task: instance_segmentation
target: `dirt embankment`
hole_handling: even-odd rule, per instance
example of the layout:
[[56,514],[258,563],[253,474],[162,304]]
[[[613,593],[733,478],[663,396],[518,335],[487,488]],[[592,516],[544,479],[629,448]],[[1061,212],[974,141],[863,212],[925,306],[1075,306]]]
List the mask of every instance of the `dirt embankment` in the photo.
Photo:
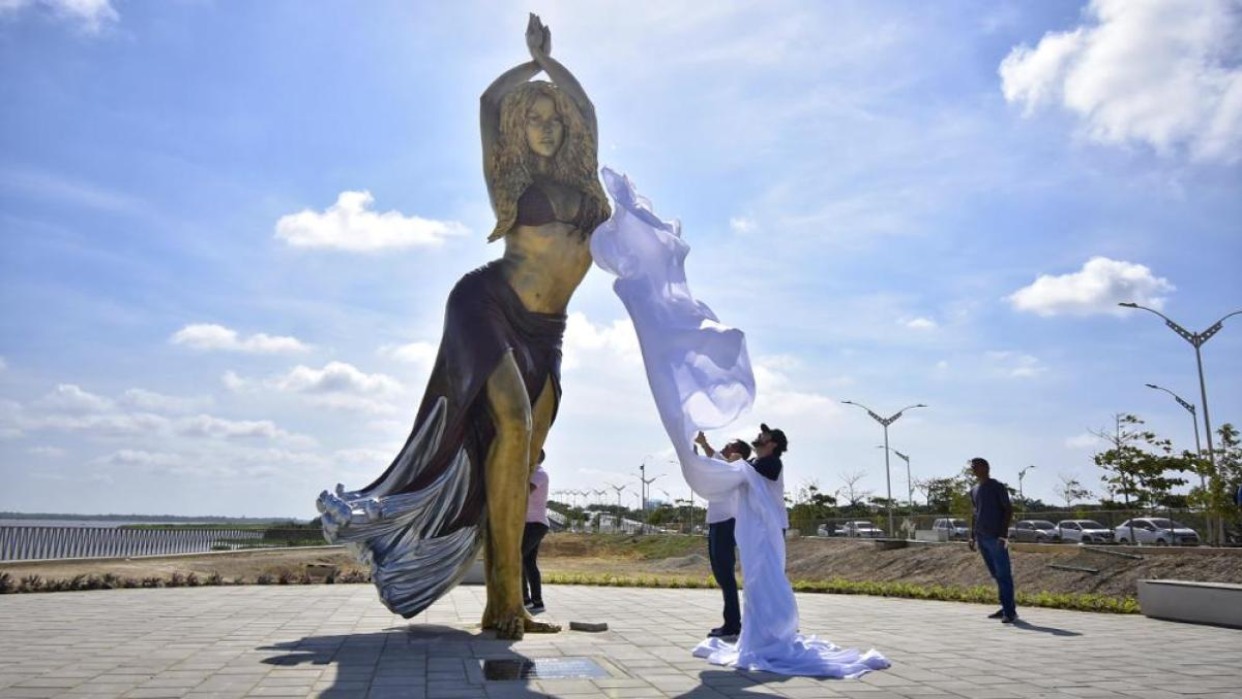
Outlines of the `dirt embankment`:
[[[1091,593],[1113,596],[1134,596],[1138,579],[1174,579],[1242,584],[1242,550],[1107,549],[1103,551],[1075,546],[1019,545],[1011,552],[1018,588],[1026,592]],[[835,578],[861,582],[898,582],[959,587],[991,584],[979,556],[962,544],[929,544],[885,551],[871,541],[837,539],[801,538],[788,541],[787,572],[792,580],[829,580]],[[347,552],[332,547],[169,557],[0,564],[0,571],[15,579],[34,574],[46,580],[94,574],[138,579],[194,573],[201,578],[218,573],[227,583],[239,579],[253,583],[260,574],[275,580],[283,574],[296,578],[309,570],[315,575],[333,567],[343,572],[365,570]],[[546,538],[539,557],[544,573],[695,578],[704,579],[711,574],[702,537],[656,536],[638,537],[555,534]],[[1124,552],[1137,553],[1141,559],[1116,554]]]

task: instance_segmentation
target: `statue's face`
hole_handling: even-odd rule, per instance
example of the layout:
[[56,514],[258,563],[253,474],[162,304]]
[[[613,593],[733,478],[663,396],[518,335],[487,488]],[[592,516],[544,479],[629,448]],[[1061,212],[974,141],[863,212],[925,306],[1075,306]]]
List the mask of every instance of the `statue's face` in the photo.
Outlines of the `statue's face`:
[[552,157],[560,147],[564,136],[564,124],[551,99],[545,96],[539,96],[528,110],[526,116],[526,136],[528,145],[532,152],[543,157]]

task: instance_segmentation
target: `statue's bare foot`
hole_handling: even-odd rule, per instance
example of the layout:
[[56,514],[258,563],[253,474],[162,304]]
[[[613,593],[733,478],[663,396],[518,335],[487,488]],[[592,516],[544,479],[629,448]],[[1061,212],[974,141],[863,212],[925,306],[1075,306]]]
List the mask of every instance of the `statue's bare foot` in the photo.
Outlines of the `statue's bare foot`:
[[556,633],[562,630],[561,625],[538,621],[528,616],[524,623],[525,631],[531,633]]
[[507,615],[498,615],[494,619],[490,627],[495,629],[497,639],[514,640],[522,640],[525,629],[525,620],[523,612]]

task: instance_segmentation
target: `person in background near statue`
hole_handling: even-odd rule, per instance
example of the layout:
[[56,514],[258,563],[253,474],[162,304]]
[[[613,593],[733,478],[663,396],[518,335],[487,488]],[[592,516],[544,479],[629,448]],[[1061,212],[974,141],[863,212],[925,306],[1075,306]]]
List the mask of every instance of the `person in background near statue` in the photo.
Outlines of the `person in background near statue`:
[[978,482],[971,490],[972,512],[970,549],[979,551],[991,576],[996,580],[1001,608],[987,618],[999,618],[1004,624],[1012,624],[1017,618],[1014,584],[1008,547],[1008,531],[1012,520],[1013,510],[1007,487],[1002,483],[990,477],[990,466],[987,460],[975,456],[968,464]]
[[[726,498],[708,501],[706,516],[708,527],[708,550],[712,574],[722,593],[724,604],[722,626],[710,630],[707,636],[727,638],[739,635],[741,627],[741,611],[735,574],[736,560],[736,544],[735,535],[737,495],[735,491]],[[718,458],[728,462],[750,458],[752,448],[743,440],[735,440],[725,445],[719,452],[715,452],[706,441],[705,437],[700,433],[698,443],[709,458]]]
[[522,543],[523,587],[523,595],[526,608],[534,614],[545,610],[542,594],[541,575],[537,562],[539,546],[549,530],[547,503],[549,491],[549,477],[542,464],[547,455],[541,450],[536,470],[531,475],[525,526]]

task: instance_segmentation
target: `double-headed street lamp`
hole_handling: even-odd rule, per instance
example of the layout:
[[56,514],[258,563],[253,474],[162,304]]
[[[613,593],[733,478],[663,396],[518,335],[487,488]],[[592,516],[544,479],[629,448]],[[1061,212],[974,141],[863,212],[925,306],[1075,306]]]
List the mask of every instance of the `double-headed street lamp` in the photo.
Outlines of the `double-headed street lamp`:
[[646,467],[645,460],[640,465],[640,478],[641,484],[640,507],[641,511],[645,513],[647,509],[648,496],[650,484],[665,474],[660,474],[646,479],[645,472]]
[[895,525],[891,487],[891,472],[889,451],[888,426],[899,419],[906,410],[916,408],[929,407],[924,404],[914,404],[903,408],[887,418],[882,417],[862,404],[845,399],[842,403],[856,406],[866,411],[868,415],[881,424],[884,434],[884,440],[888,509],[889,531],[890,535],[895,535]]
[[1216,472],[1216,466],[1209,412],[1201,354],[1201,347],[1222,328],[1224,321],[1232,316],[1242,314],[1242,309],[1227,314],[1211,325],[1204,331],[1197,333],[1189,331],[1159,311],[1131,302],[1121,302],[1119,306],[1144,310],[1154,314],[1163,319],[1166,325],[1194,347],[1197,365],[1199,382],[1201,391],[1201,403],[1203,411],[1204,430],[1207,442],[1208,457],[1214,476]]
[[[1171,390],[1151,383],[1144,384],[1149,388],[1166,392],[1174,398],[1176,402],[1189,412],[1192,418],[1192,426],[1193,427],[1197,453],[1202,457],[1202,451],[1199,434],[1198,423],[1195,405],[1183,399]],[[1206,481],[1204,473],[1200,470],[1201,486],[1206,496]]]

